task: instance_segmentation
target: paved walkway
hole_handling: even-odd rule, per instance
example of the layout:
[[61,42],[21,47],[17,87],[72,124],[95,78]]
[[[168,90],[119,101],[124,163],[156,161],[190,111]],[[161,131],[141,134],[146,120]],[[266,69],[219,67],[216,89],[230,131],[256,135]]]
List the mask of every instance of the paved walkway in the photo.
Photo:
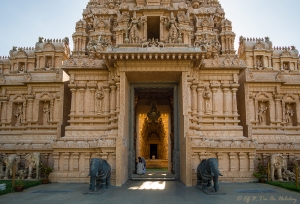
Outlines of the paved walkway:
[[193,203],[198,204],[211,204],[218,203],[225,204],[264,203],[276,203],[281,204],[296,203],[300,203],[300,193],[298,193],[265,184],[255,183],[220,183],[221,192],[226,194],[224,195],[208,195],[195,187],[187,187],[180,181],[128,181],[121,187],[114,187],[107,190],[94,193],[89,193],[88,189],[89,185],[87,184],[62,184],[58,183],[46,184],[34,187],[24,190],[24,192],[8,194],[0,197],[0,204],[57,204],[63,203],[82,204],[96,203],[121,204],[152,204],[174,204],[185,203],[189,204]]

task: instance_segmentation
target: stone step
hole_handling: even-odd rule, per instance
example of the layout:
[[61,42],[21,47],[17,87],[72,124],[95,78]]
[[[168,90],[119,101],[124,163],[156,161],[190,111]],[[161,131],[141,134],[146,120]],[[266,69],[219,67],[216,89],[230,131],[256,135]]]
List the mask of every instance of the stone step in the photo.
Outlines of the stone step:
[[137,181],[172,181],[176,180],[174,174],[171,174],[167,172],[146,172],[146,174],[142,174],[142,175],[135,174],[132,176],[132,180]]

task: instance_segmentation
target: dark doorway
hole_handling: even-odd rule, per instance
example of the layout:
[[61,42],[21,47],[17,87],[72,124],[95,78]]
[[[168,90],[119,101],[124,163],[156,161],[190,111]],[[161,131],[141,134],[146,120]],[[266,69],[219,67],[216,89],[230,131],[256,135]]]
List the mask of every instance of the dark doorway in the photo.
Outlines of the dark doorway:
[[147,19],[147,38],[152,40],[153,39],[158,39],[160,42],[160,17],[158,16],[153,16],[155,17],[148,16]]
[[152,159],[156,158],[154,159],[158,159],[157,154],[157,144],[150,144],[150,158]]

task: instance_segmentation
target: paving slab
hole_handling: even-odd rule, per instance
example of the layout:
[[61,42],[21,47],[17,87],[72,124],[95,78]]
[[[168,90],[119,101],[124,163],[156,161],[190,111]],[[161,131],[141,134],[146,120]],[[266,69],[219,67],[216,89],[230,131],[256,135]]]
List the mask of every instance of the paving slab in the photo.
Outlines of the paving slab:
[[256,183],[220,183],[220,190],[227,194],[207,194],[195,187],[187,187],[180,181],[135,181],[129,180],[121,187],[113,187],[104,191],[103,190],[92,193],[88,191],[89,184],[67,183],[54,183],[42,185],[26,189],[22,192],[13,193],[0,196],[0,203],[9,204],[52,204],[65,203],[84,204],[97,203],[120,204],[170,204],[182,204],[180,203],[189,204],[216,204],[220,203],[224,204],[271,203],[286,204],[300,203],[300,193],[287,190],[266,184]]

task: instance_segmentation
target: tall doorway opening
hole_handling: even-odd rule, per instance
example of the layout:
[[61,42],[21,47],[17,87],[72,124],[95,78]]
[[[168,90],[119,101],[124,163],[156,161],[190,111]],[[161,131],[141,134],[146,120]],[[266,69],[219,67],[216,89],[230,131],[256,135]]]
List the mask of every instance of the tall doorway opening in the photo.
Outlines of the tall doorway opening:
[[157,169],[174,173],[173,164],[174,136],[174,109],[173,105],[174,103],[173,88],[135,88],[134,93],[135,105],[134,103],[135,123],[135,131],[134,146],[136,157],[145,157],[147,164],[147,169]]

